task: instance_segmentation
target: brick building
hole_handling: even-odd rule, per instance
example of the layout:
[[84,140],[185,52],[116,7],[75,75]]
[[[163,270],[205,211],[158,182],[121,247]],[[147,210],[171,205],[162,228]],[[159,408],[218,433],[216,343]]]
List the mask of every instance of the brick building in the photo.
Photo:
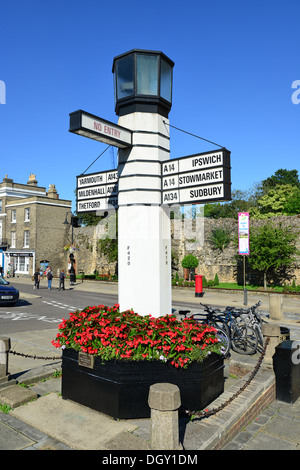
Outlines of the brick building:
[[70,226],[64,224],[67,213],[71,211],[71,201],[59,199],[55,185],[50,184],[48,191],[43,187],[39,187],[35,175],[31,174],[27,184],[14,183],[14,181],[6,176],[0,184],[0,264],[4,269],[4,275],[31,276],[35,270],[45,266],[49,263],[54,273],[59,269],[66,269],[66,260],[64,246],[67,242]]

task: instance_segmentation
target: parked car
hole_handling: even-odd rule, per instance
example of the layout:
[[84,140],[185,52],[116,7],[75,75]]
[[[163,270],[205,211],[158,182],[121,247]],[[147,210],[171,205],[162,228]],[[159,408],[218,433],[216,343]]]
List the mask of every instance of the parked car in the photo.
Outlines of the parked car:
[[0,277],[0,305],[3,304],[14,304],[18,301],[19,297],[19,291],[8,282],[4,278]]

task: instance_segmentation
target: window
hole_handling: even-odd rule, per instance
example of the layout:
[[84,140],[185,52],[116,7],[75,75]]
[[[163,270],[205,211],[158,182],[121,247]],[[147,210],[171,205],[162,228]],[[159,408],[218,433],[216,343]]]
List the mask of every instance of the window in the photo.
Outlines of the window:
[[25,208],[25,216],[24,221],[26,222],[30,221],[30,208]]
[[2,201],[0,198],[0,214],[2,211]]
[[11,222],[14,223],[16,222],[16,210],[12,210],[11,213]]
[[17,232],[13,231],[11,233],[11,248],[16,248],[16,233]]
[[24,233],[24,248],[29,248],[29,230],[25,230]]
[[18,256],[19,265],[17,270],[21,272],[25,272],[26,268],[25,270],[25,258],[24,256],[20,256],[19,258]]

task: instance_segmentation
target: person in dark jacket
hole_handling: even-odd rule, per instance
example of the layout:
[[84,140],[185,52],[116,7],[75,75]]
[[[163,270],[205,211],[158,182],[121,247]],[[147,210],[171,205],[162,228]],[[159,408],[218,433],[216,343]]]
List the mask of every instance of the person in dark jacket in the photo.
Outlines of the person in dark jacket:
[[64,270],[62,270],[59,275],[59,290],[65,290],[65,286],[64,283],[65,279],[65,275]]
[[49,289],[51,290],[52,281],[53,277],[53,274],[51,268],[49,268],[47,272],[48,288]]
[[37,270],[34,274],[34,287],[35,289],[39,289],[40,278],[40,274]]

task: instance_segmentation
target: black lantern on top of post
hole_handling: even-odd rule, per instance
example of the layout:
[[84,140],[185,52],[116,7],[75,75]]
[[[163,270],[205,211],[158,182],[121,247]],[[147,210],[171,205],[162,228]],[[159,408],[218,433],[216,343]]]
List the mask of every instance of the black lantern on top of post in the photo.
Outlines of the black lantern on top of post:
[[121,116],[135,112],[147,112],[160,114],[167,118],[172,105],[172,79],[174,62],[161,52],[135,49],[114,58],[113,65],[114,80],[115,100],[115,110],[117,115]]

